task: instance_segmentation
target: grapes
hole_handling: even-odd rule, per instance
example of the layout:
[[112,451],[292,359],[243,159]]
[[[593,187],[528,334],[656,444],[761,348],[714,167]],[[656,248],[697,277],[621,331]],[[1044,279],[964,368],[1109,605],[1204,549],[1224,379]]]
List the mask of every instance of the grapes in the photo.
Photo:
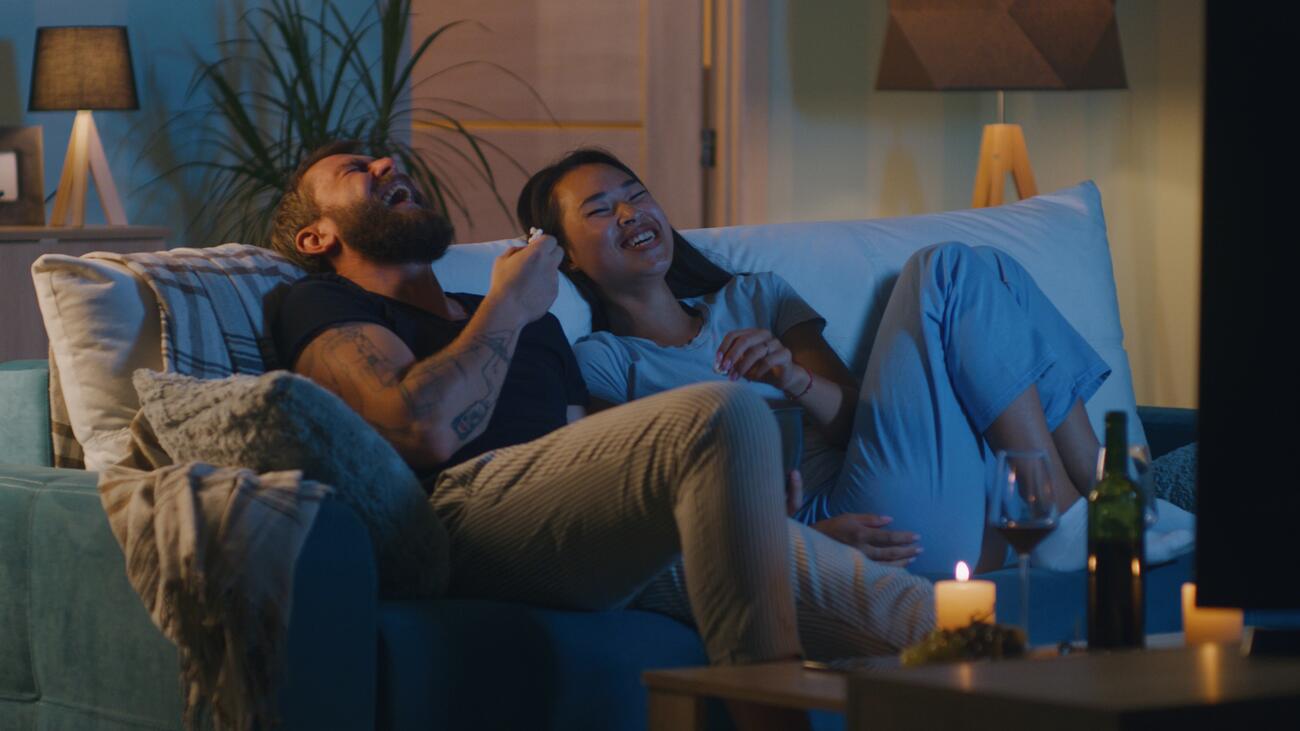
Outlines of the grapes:
[[977,621],[966,627],[955,630],[935,630],[915,644],[904,649],[900,657],[903,666],[915,666],[925,664],[989,658],[996,659],[1018,657],[1024,654],[1026,644],[1025,635],[1021,629]]

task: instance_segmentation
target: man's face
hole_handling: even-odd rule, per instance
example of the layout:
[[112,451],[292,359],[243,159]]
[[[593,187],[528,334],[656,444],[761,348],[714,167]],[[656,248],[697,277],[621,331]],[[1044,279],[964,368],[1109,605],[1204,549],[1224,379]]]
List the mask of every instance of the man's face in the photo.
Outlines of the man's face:
[[378,264],[430,263],[444,254],[452,238],[452,228],[445,218],[426,207],[422,196],[409,178],[397,170],[391,158],[371,158],[363,155],[341,154],[327,157],[313,165],[304,176],[303,183],[314,195],[323,217],[335,222],[342,244]]

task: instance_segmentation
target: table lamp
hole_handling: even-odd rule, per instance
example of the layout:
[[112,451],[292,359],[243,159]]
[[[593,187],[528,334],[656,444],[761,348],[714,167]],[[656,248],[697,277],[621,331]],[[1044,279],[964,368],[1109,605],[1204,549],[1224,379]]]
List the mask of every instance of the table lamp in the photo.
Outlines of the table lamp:
[[889,0],[889,17],[876,90],[937,90],[997,91],[999,123],[985,125],[971,206],[1001,205],[1006,174],[1011,174],[1021,199],[1038,194],[1021,126],[1005,123],[1004,90],[1071,90],[1127,88],[1113,0]]
[[87,176],[91,174],[109,225],[127,225],[127,220],[107,163],[107,159],[90,110],[133,110],[138,108],[127,30],[124,26],[63,26],[37,28],[29,111],[77,110],[51,217],[51,226],[84,226]]

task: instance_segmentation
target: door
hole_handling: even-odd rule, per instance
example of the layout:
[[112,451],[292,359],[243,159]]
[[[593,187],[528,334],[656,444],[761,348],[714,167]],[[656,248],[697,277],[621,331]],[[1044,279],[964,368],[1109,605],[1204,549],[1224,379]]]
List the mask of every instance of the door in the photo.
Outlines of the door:
[[[528,175],[577,146],[596,145],[608,149],[638,172],[664,208],[676,229],[702,226],[703,171],[700,162],[703,119],[701,0],[414,0],[411,25],[413,38],[421,38],[447,22],[464,19],[471,21],[447,31],[434,42],[413,75],[415,81],[433,77],[414,90],[415,105],[443,109],[501,151],[485,150],[508,215],[479,176],[443,143],[428,141],[424,133],[440,135],[435,122],[423,117],[413,120],[416,146],[444,164],[465,201],[469,217],[453,212],[458,242],[487,241],[521,234],[513,214],[517,197]],[[508,69],[531,85],[547,106],[538,103],[525,86],[492,64]],[[502,152],[514,158],[525,170],[516,169]]]

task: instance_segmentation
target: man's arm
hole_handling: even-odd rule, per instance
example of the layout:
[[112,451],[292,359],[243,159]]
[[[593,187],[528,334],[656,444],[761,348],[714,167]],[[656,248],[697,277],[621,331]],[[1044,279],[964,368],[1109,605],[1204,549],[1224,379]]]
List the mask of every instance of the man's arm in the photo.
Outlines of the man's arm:
[[482,433],[494,410],[522,327],[545,314],[557,291],[557,267],[561,256],[553,238],[545,237],[526,246],[512,248],[497,259],[488,293],[461,333],[449,346],[418,362],[408,347],[389,329],[374,323],[343,323],[326,330],[314,338],[298,357],[293,369],[336,393],[392,443],[409,465],[420,470],[444,462],[464,444]]
[[496,321],[490,312],[479,312],[451,344],[430,357],[418,362],[404,343],[389,329],[373,323],[345,323],[322,332],[304,349],[294,369],[337,394],[391,442],[403,458],[415,468],[427,468],[445,461],[467,442],[480,435],[491,417],[521,328]]

